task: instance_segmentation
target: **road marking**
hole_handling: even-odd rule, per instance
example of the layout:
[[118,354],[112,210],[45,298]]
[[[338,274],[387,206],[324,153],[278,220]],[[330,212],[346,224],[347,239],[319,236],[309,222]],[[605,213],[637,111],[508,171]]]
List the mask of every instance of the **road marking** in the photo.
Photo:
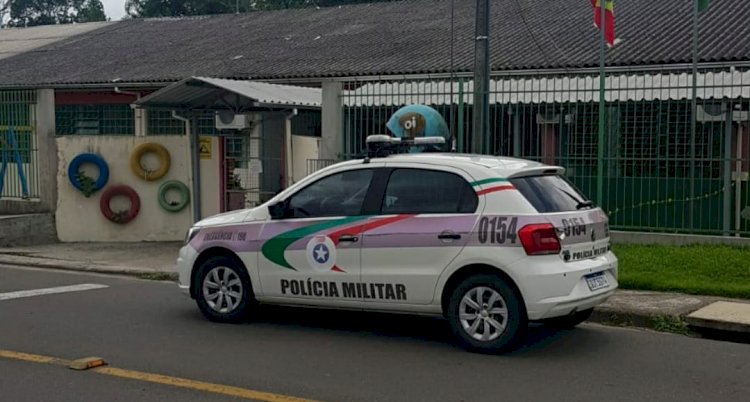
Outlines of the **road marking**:
[[66,365],[69,363],[65,360],[47,356],[31,354],[27,353],[4,350],[0,349],[0,357],[9,359],[18,360],[29,362],[45,364]]
[[312,400],[301,398],[246,389],[224,385],[204,382],[156,374],[127,370],[111,367],[101,367],[91,370],[98,373],[135,380],[150,382],[165,385],[196,390],[259,401],[270,402],[313,402]]
[[0,293],[0,301],[45,295],[91,290],[96,289],[107,288],[107,285],[97,284],[81,284],[75,285],[57,287],[40,289],[27,290],[3,293]]
[[[96,367],[89,370],[99,374],[139,381],[147,382],[229,396],[265,402],[318,402],[314,400],[242,388],[231,386],[157,374],[110,367]],[[4,358],[35,363],[56,365],[69,367],[73,361],[52,357],[0,349],[0,358]]]

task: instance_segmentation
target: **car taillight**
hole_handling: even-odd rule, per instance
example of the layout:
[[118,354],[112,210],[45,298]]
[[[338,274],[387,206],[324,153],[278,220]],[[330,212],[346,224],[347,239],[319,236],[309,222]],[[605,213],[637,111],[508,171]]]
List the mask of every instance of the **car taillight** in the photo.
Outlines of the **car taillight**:
[[520,229],[518,233],[522,245],[527,255],[535,255],[556,254],[560,252],[561,246],[554,226],[550,224],[530,224]]

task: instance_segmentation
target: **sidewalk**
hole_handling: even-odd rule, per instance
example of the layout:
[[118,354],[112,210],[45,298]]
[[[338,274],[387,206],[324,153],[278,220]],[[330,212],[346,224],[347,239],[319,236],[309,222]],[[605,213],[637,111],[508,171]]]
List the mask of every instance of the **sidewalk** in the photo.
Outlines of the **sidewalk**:
[[[590,321],[612,325],[633,326],[689,335],[750,342],[750,300],[736,300],[705,296],[699,296],[671,293],[618,290],[607,302],[597,307]],[[148,278],[176,280],[176,257],[181,244],[177,242],[145,242],[141,243],[61,243],[12,248],[0,248],[0,265],[10,265],[132,275]]]

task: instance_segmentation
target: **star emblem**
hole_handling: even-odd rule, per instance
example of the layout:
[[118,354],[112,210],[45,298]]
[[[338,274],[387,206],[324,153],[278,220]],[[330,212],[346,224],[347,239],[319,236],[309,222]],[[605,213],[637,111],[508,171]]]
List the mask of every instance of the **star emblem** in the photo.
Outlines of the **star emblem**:
[[324,244],[320,244],[313,249],[314,256],[312,257],[316,260],[315,261],[321,264],[325,263],[328,261],[329,253],[328,249]]

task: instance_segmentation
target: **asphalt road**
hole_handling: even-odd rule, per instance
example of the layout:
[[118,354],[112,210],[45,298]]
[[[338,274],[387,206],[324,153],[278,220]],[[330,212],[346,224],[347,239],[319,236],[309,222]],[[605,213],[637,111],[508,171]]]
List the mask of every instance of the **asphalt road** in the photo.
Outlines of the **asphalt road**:
[[[518,351],[498,357],[467,353],[453,344],[447,322],[433,318],[267,307],[255,322],[234,325],[210,323],[201,316],[194,302],[178,291],[175,284],[109,276],[74,274],[0,267],[0,296],[8,292],[89,283],[109,286],[105,288],[0,301],[0,349],[70,359],[99,355],[114,367],[323,401],[562,401],[629,401],[636,400],[675,401],[744,401],[750,392],[750,345],[689,338],[683,336],[586,324],[572,331],[553,332],[543,327],[532,327],[528,343]],[[163,401],[232,400],[228,396],[73,370],[58,366],[0,358],[0,399],[10,401],[155,400]]]

